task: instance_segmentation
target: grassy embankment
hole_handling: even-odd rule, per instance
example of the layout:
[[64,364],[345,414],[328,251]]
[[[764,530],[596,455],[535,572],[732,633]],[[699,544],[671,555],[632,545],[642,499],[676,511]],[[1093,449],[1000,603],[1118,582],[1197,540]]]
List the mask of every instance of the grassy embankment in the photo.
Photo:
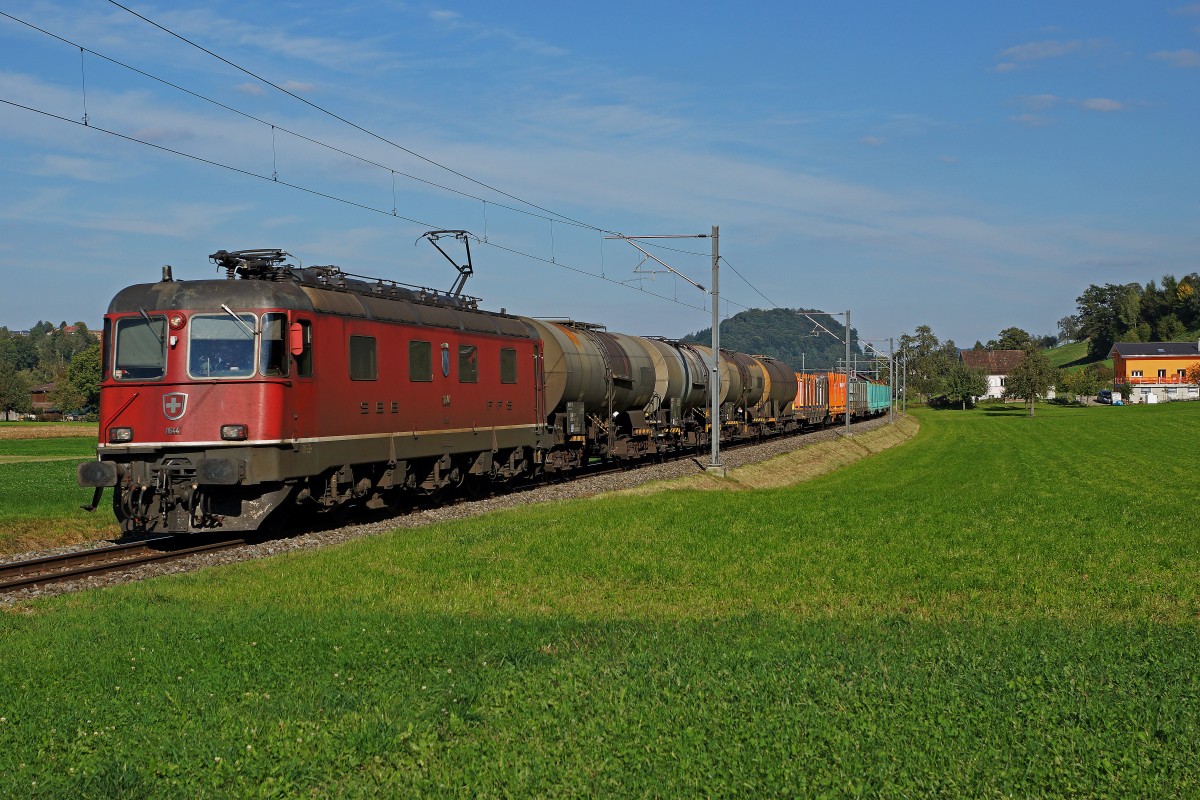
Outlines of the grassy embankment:
[[1112,358],[1098,359],[1091,359],[1088,354],[1088,341],[1084,340],[1063,345],[1044,351],[1053,367],[1074,371],[1094,362],[1112,369],[1113,363]]
[[75,543],[84,540],[114,536],[120,533],[106,502],[92,515],[78,508],[91,500],[91,491],[76,485],[75,474],[77,463],[96,457],[96,423],[66,423],[36,424],[23,423],[0,423],[0,554]]
[[[1194,469],[1177,444],[1193,435],[1200,403],[1157,406],[1041,409],[1032,420],[1020,408],[920,414],[918,439],[797,486],[741,492],[674,490],[538,506],[281,557],[29,604],[0,616],[0,795],[62,797],[538,795],[773,796],[1196,796],[1200,791],[1200,544],[1194,534]],[[776,473],[798,469],[796,459],[778,462]]]

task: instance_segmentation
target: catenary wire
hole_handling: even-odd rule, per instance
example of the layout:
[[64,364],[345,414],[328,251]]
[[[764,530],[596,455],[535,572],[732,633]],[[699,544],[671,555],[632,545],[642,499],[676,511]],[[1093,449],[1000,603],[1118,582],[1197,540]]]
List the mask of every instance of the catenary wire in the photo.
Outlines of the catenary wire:
[[[394,178],[398,175],[413,181],[476,201],[484,205],[486,226],[486,207],[489,203],[496,207],[535,218],[563,223],[607,234],[615,234],[610,230],[571,220],[560,215],[549,216],[485,198],[390,167],[363,156],[263,119],[252,114],[92,49],[1,10],[0,15],[12,21],[80,50],[81,54],[87,53],[117,66],[271,129],[272,137],[277,130],[301,140],[377,168],[388,171],[392,178],[394,194]],[[678,248],[652,241],[645,241],[644,246],[675,253],[704,257],[709,254]],[[88,124],[85,93],[84,125]],[[396,206],[393,200],[393,213]],[[483,241],[487,240],[486,232]]]
[[592,230],[599,230],[592,226],[540,214],[518,207],[500,203],[399,170],[261,118],[252,114],[101,53],[0,10],[0,15],[29,28],[115,65],[244,118],[278,131],[360,162],[423,184],[482,203],[489,203],[500,208],[540,219],[557,221]]
[[[395,213],[284,180],[279,180],[231,165],[209,159],[95,125],[90,124],[0,97],[0,103],[130,142],[153,148],[157,150],[249,177],[261,180],[360,209],[412,223],[427,228],[441,228],[436,224]],[[522,257],[602,280],[615,285],[622,286],[683,307],[701,310],[705,308],[619,281],[560,261],[556,261],[475,237],[481,244]],[[728,298],[721,298],[725,303],[743,308],[750,308]]]
[[611,233],[605,229],[575,219],[521,198],[472,177],[406,147],[349,120],[251,71],[125,6],[115,0],[107,1],[152,26],[200,51],[320,112],[337,120],[367,135],[456,176],[522,204],[551,215],[557,219],[593,230]]

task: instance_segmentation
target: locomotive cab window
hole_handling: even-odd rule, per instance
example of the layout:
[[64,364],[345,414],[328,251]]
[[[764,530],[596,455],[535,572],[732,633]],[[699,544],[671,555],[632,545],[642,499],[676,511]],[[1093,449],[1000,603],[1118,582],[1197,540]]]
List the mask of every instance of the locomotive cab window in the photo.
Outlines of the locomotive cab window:
[[459,381],[462,383],[478,383],[478,348],[474,345],[459,345],[458,350],[458,359]]
[[518,382],[517,377],[517,354],[515,349],[511,348],[501,348],[500,353],[500,382],[503,384],[515,384]]
[[167,326],[165,317],[146,315],[121,319],[116,322],[115,351],[113,377],[119,380],[159,380],[165,375]]
[[289,371],[288,344],[287,338],[288,326],[286,314],[278,313],[266,313],[262,318],[259,370],[262,375],[272,377],[280,377],[287,376]]
[[410,381],[417,382],[432,382],[432,350],[431,343],[427,341],[409,341],[409,373]]
[[377,376],[376,343],[375,337],[359,336],[351,335],[349,344],[350,364],[350,376],[352,380],[376,380]]
[[235,314],[194,314],[188,324],[189,336],[189,352],[188,369],[190,377],[204,379],[243,379],[252,377],[255,372],[255,356],[258,320],[255,315],[246,313]]
[[112,321],[106,318],[103,323],[103,331],[101,341],[102,350],[101,365],[101,381],[106,380],[109,376],[111,360],[112,340]]

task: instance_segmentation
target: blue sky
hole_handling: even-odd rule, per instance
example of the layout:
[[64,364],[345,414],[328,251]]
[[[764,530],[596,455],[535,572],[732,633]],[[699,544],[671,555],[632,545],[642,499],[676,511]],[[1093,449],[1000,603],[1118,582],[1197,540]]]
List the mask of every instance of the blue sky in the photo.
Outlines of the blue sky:
[[[163,263],[184,280],[217,276],[206,255],[220,249],[282,247],[307,264],[337,264],[347,271],[444,289],[454,281],[451,267],[417,237],[429,227],[467,229],[480,237],[468,292],[512,313],[579,318],[632,334],[679,336],[708,326],[705,295],[669,275],[648,273],[635,249],[595,229],[635,235],[721,232],[723,315],[768,305],[846,309],[863,338],[896,336],[923,324],[967,347],[1012,325],[1049,333],[1090,283],[1139,281],[1200,270],[1200,2],[598,3],[181,2],[138,4],[132,10],[430,162],[365,134],[166,34],[110,2],[7,2],[2,11],[74,43],[66,44],[0,16],[0,324],[23,329],[39,319],[96,322],[120,286],[156,280]],[[676,241],[660,258],[707,287],[709,241]],[[13,106],[13,102],[79,121],[86,102],[89,124],[263,177],[223,169]],[[254,121],[104,60],[79,45],[258,118]],[[365,206],[338,202],[271,182],[277,179]],[[562,216],[557,223],[506,193]],[[283,128],[357,157],[303,141]]]

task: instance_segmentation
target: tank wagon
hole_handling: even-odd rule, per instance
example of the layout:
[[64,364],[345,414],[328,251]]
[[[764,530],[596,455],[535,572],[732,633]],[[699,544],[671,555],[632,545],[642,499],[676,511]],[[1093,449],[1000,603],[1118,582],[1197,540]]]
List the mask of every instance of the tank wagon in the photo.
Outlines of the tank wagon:
[[[79,485],[94,487],[93,509],[111,486],[113,509],[124,531],[187,532],[215,528],[253,530],[280,524],[294,513],[325,515],[354,506],[380,509],[453,488],[482,489],[545,475],[566,474],[594,462],[636,459],[707,447],[715,429],[708,417],[710,383],[716,358],[721,413],[715,433],[729,440],[755,438],[833,422],[845,414],[845,375],[801,376],[774,359],[668,340],[608,332],[602,326],[564,319],[538,319],[480,310],[476,298],[350,274],[335,266],[294,267],[280,250],[219,251],[209,258],[227,271],[224,280],[176,281],[165,267],[162,281],[126,287],[113,298],[104,320],[98,458],[78,466]],[[840,381],[841,410],[832,401]],[[861,415],[870,413],[864,388]]]

